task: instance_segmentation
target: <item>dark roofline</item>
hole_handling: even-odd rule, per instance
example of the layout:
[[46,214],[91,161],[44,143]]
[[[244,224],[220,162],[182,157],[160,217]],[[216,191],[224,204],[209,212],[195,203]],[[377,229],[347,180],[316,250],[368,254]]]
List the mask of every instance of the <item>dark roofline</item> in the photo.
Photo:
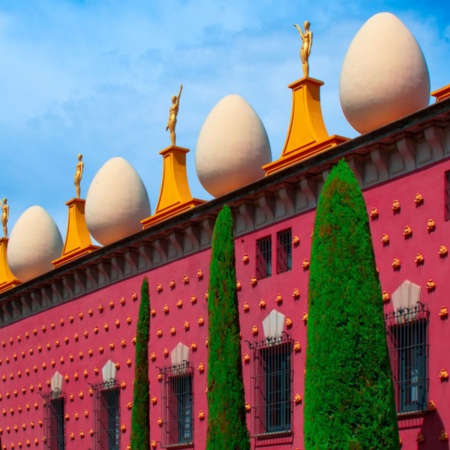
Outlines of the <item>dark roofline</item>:
[[359,136],[301,162],[288,167],[275,173],[220,197],[211,200],[194,208],[111,244],[55,269],[5,292],[0,295],[0,300],[5,299],[12,294],[16,296],[39,285],[47,283],[54,279],[61,279],[65,274],[73,271],[82,266],[88,266],[103,259],[107,260],[116,253],[123,253],[124,249],[136,247],[143,242],[152,240],[159,236],[163,237],[171,230],[182,227],[188,223],[195,223],[207,217],[215,218],[218,212],[224,204],[237,205],[259,193],[266,190],[273,190],[277,186],[284,183],[292,183],[300,178],[319,173],[329,168],[342,158],[349,157],[378,144],[388,144],[396,141],[395,137],[407,132],[415,132],[424,128],[432,122],[444,122],[450,118],[450,98],[431,105],[424,109],[368,133]]

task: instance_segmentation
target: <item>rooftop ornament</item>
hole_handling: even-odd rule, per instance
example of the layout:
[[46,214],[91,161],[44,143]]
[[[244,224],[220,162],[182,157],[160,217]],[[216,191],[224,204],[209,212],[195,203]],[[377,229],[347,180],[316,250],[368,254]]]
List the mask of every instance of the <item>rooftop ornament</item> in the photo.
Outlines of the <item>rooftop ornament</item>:
[[310,22],[304,21],[304,32],[298,24],[293,25],[298,31],[301,37],[300,58],[302,63],[303,77],[287,86],[292,90],[292,103],[291,118],[286,139],[282,153],[279,159],[264,165],[263,170],[269,175],[314,155],[327,150],[348,140],[344,137],[335,135],[330,136],[327,131],[323,120],[320,99],[320,88],[324,83],[319,80],[309,77],[309,58],[311,51],[313,35],[310,29]]
[[177,96],[172,96],[172,104],[169,110],[169,117],[167,126],[165,131],[169,130],[170,134],[171,143],[174,147],[176,144],[176,132],[175,132],[180,99],[182,91],[182,83],[180,86],[179,92]]
[[302,63],[302,67],[303,73],[305,78],[309,76],[309,62],[308,62],[311,51],[313,38],[313,34],[310,30],[310,22],[305,20],[304,25],[305,30],[304,33],[299,25],[295,24],[292,26],[296,27],[300,35],[302,43],[300,50],[300,58]]

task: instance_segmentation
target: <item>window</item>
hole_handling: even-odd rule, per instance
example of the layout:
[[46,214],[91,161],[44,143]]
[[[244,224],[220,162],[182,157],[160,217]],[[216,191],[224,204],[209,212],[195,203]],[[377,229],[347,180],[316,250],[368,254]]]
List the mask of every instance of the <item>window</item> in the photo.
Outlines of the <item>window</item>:
[[120,390],[113,379],[112,381],[94,386],[95,396],[95,450],[120,450]]
[[293,373],[291,365],[292,347],[292,341],[285,337],[268,339],[258,343],[254,343],[250,346],[253,351],[252,370],[252,384],[253,436],[260,437],[290,433],[292,425],[292,405],[291,396]]
[[272,274],[272,262],[271,235],[262,239],[256,241],[256,278],[261,279],[270,277]]
[[185,361],[179,365],[173,366],[161,370],[164,377],[162,397],[163,399],[163,429],[162,444],[164,448],[190,444],[193,442],[193,393],[192,388],[193,374],[193,370]]
[[445,198],[445,220],[450,220],[450,171],[449,171],[445,173],[445,194],[444,192]]
[[408,308],[400,308],[394,312],[386,315],[388,339],[391,359],[391,367],[393,372],[397,410],[398,413],[424,412],[426,410],[429,380],[428,375],[428,354],[429,350],[428,339],[428,329],[429,313],[424,304],[418,302],[415,306]]
[[277,233],[277,273],[281,273],[289,271],[292,269],[292,233],[291,228]]
[[65,432],[64,409],[64,397],[52,393],[46,397],[45,421],[46,425],[46,448],[49,450],[65,450]]

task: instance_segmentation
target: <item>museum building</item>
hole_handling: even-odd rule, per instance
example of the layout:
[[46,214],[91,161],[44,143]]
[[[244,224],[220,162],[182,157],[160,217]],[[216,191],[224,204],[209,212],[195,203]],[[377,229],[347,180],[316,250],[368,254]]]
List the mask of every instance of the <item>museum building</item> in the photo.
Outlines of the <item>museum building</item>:
[[[386,319],[386,333],[391,359],[399,428],[403,449],[448,449],[450,345],[449,299],[450,241],[450,84],[432,93],[431,106],[428,70],[419,46],[405,26],[389,13],[373,16],[355,36],[343,64],[340,83],[341,105],[349,123],[362,134],[353,139],[328,134],[321,113],[320,92],[322,81],[309,77],[307,57],[303,77],[289,85],[292,95],[292,108],[285,145],[274,161],[264,125],[249,104],[237,95],[226,96],[214,107],[200,131],[195,155],[198,178],[214,199],[206,202],[191,196],[185,167],[190,150],[176,145],[174,132],[172,145],[162,151],[162,183],[157,207],[151,215],[147,192],[137,172],[120,156],[105,163],[92,181],[85,200],[78,196],[68,201],[68,225],[64,242],[50,216],[40,206],[24,211],[9,235],[0,239],[0,438],[1,449],[61,449],[126,450],[130,441],[137,322],[142,279],[149,278],[151,312],[149,354],[151,448],[205,448],[208,413],[207,401],[208,341],[208,286],[212,231],[218,212],[227,203],[234,216],[237,287],[241,330],[242,365],[248,428],[253,449],[303,449],[303,409],[309,264],[316,206],[323,184],[332,167],[344,157],[360,183],[367,206]],[[383,71],[375,48],[392,33],[396,38]],[[381,27],[386,31],[375,39],[372,30]],[[114,211],[106,199],[114,199]]]

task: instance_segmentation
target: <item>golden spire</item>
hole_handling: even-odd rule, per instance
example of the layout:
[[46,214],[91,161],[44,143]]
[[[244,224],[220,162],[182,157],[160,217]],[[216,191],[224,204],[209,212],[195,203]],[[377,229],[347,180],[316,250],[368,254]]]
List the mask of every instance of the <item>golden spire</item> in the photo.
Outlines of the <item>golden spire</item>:
[[308,62],[311,51],[312,44],[313,38],[313,34],[310,30],[310,22],[305,20],[304,24],[305,32],[303,33],[301,28],[296,24],[293,25],[299,32],[302,42],[300,50],[300,57],[302,62],[302,66],[304,77],[309,77],[309,64]]
[[0,293],[12,288],[20,284],[19,280],[15,278],[10,269],[7,259],[7,246],[9,240],[7,236],[8,234],[8,230],[7,225],[9,217],[9,206],[5,197],[2,202],[0,199],[1,211],[2,211],[1,215],[4,237],[0,239]]
[[177,116],[178,114],[180,97],[182,92],[182,85],[180,85],[179,92],[177,96],[172,96],[172,104],[169,110],[169,116],[168,123],[166,129],[170,131],[170,137],[172,146],[176,146],[176,134],[175,130],[177,121]]
[[159,198],[155,213],[151,216],[141,221],[144,229],[164,220],[188,210],[205,202],[192,197],[188,183],[186,167],[186,155],[189,151],[189,149],[172,145],[159,152],[163,157],[163,174]]
[[76,192],[77,198],[70,199],[66,204],[68,207],[68,221],[66,237],[61,257],[51,262],[55,267],[58,267],[93,251],[99,247],[92,244],[91,238],[85,220],[85,200],[80,198],[80,185],[84,167],[82,160],[83,155],[79,154],[74,179],[74,184],[76,188]]
[[292,91],[292,104],[290,124],[281,157],[277,160],[262,166],[268,175],[327,150],[348,140],[344,137],[335,135],[328,135],[322,115],[320,99],[320,88],[324,82],[308,77],[309,69],[308,59],[311,51],[312,41],[312,33],[309,28],[310,24],[306,20],[304,33],[298,25],[294,25],[298,30],[302,39],[302,44],[300,52],[304,77],[292,83],[288,86]]
[[0,238],[0,293],[12,288],[20,284],[19,280],[15,278],[10,269],[7,259],[7,246],[9,241],[7,237],[2,237],[4,238]]
[[78,154],[78,161],[76,166],[76,170],[74,178],[74,183],[76,190],[76,197],[80,199],[81,193],[81,188],[80,186],[84,168],[84,164],[82,160],[83,156],[82,154]]
[[1,200],[0,199],[0,203],[2,211],[1,217],[4,236],[6,239],[8,235],[8,229],[7,225],[9,218],[9,207],[7,204],[7,198],[3,198],[3,204]]

